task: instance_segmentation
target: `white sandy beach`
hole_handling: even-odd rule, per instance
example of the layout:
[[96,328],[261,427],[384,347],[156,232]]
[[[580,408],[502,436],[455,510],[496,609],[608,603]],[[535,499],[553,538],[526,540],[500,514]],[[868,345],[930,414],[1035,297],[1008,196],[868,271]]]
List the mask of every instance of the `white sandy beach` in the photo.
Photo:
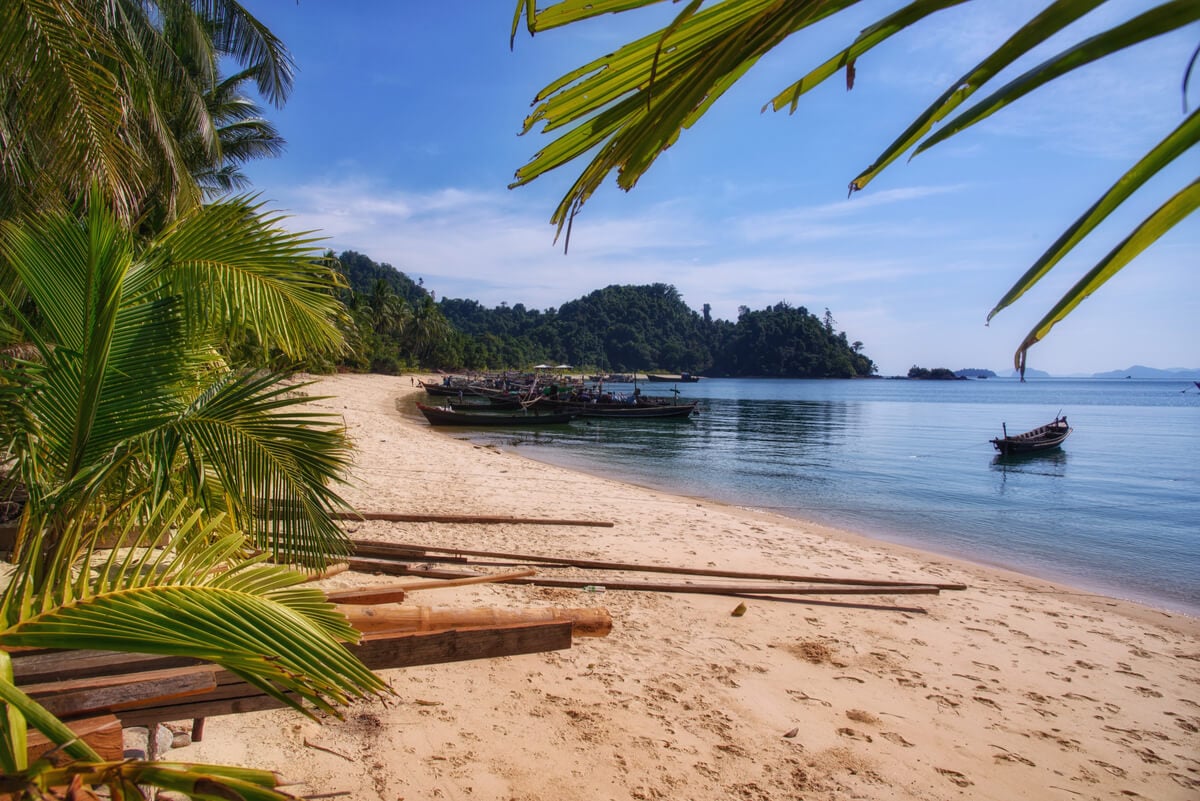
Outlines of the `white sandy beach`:
[[[396,696],[350,706],[343,719],[316,723],[288,710],[208,719],[203,741],[169,753],[172,760],[236,763],[274,769],[293,781],[296,795],[376,799],[510,799],[521,801],[848,799],[1200,799],[1200,621],[878,542],[781,516],[663,493],[561,469],[471,443],[395,411],[394,398],[414,392],[409,377],[345,375],[320,379],[308,393],[331,395],[316,404],[343,416],[356,446],[356,466],[346,496],[359,510],[612,520],[612,529],[568,526],[355,523],[348,526],[359,538],[628,562],[913,581],[966,583],[967,591],[917,596],[748,601],[745,616],[731,616],[738,599],[718,596],[485,585],[413,593],[414,602],[444,606],[605,606],[615,621],[609,637],[576,639],[571,650],[384,672]],[[377,584],[388,579],[345,573],[324,581],[328,587]]]

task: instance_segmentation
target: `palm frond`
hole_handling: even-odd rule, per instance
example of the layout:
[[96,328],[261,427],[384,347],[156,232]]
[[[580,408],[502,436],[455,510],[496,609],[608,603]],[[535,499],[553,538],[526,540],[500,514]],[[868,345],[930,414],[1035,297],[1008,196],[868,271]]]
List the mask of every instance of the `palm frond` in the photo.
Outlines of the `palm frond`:
[[0,163],[0,180],[6,200],[33,209],[62,197],[62,192],[83,194],[88,178],[98,180],[120,210],[132,215],[141,186],[133,166],[140,163],[139,155],[122,136],[127,96],[121,88],[116,74],[105,65],[114,63],[117,50],[113,38],[76,4],[37,0],[14,0],[0,4],[0,87],[10,108],[20,109],[19,125],[21,145]]
[[205,497],[212,508],[227,508],[237,524],[246,529],[262,547],[271,550],[278,561],[322,566],[330,555],[348,553],[346,535],[330,518],[329,512],[347,505],[330,486],[343,480],[351,458],[339,418],[302,409],[304,402],[280,376],[244,374],[222,377],[200,393],[181,416],[165,428],[160,452],[165,463],[174,464],[177,458],[184,460],[184,475],[189,493]]
[[1172,197],[1139,225],[1070,289],[1048,313],[1039,321],[1022,342],[1014,356],[1014,366],[1024,375],[1027,351],[1085,299],[1143,251],[1176,225],[1200,207],[1200,180],[1196,180]]
[[281,216],[265,214],[264,205],[249,198],[236,198],[205,206],[183,217],[152,244],[144,261],[185,300],[186,318],[220,330],[231,324],[248,328],[263,342],[295,358],[315,353],[337,353],[343,345],[336,323],[342,307],[330,290],[337,285],[335,273],[321,258],[317,238],[284,230]]
[[935,134],[925,139],[913,152],[914,156],[979,122],[1040,87],[1074,70],[1126,48],[1181,28],[1187,24],[1200,19],[1200,5],[1192,0],[1172,0],[1082,42],[1046,60],[1011,81],[954,118]]
[[1168,165],[1200,142],[1200,111],[1194,111],[1182,123],[1126,173],[1100,198],[1065,231],[1008,291],[988,314],[988,320],[1023,295],[1084,238],[1136,191]]

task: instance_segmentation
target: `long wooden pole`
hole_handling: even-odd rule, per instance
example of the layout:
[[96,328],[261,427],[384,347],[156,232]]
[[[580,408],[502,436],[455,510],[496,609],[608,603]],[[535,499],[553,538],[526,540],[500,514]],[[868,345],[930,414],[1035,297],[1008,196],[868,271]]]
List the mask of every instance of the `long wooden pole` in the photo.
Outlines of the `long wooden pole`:
[[360,605],[369,604],[392,603],[404,600],[407,592],[431,589],[439,589],[487,583],[501,582],[536,575],[536,570],[531,568],[500,573],[467,577],[455,579],[417,581],[400,584],[379,585],[367,587],[326,590],[326,598],[334,603]]
[[888,595],[939,594],[939,588],[933,585],[908,585],[802,586],[784,584],[754,585],[735,584],[667,583],[632,581],[605,581],[601,584],[594,580],[539,578],[509,580],[505,583],[555,587],[578,588],[601,587],[605,589],[724,595],[760,594],[765,595]]
[[967,585],[951,583],[890,581],[879,579],[868,579],[806,576],[641,564],[624,563],[463,549],[452,549],[410,544],[370,541],[353,539],[352,543],[356,550],[376,556],[417,559],[425,552],[507,559],[518,562],[529,562],[595,569],[705,576],[723,578],[801,582],[818,584],[857,585],[876,587],[935,587],[940,590],[965,590]]
[[338,512],[330,515],[336,519],[362,521],[417,522],[480,524],[505,524],[552,525],[594,527],[613,527],[615,523],[608,521],[573,519],[535,518],[508,516],[421,514],[396,513],[384,512]]

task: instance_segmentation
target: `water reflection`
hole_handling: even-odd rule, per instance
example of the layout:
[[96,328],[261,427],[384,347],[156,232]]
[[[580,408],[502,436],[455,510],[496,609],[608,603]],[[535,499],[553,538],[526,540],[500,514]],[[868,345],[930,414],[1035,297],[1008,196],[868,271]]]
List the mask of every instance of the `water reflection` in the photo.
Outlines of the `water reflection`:
[[1066,472],[1067,453],[1060,449],[1055,450],[1024,454],[995,455],[991,463],[991,470],[1002,473],[1022,473],[1026,474],[1059,477],[1064,477]]

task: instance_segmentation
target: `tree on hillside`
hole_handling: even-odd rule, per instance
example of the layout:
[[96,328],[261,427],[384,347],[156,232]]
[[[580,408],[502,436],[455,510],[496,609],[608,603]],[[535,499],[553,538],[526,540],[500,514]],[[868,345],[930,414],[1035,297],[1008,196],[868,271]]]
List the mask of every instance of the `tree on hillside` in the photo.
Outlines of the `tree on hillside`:
[[[793,35],[861,2],[857,0],[721,0],[707,4],[690,0],[666,28],[652,32],[553,81],[537,94],[535,110],[525,119],[525,133],[542,123],[544,132],[564,131],[517,172],[515,187],[578,158],[592,158],[553,213],[552,222],[569,237],[571,222],[586,201],[612,171],[621,189],[630,190],[657,159],[763,56]],[[1200,16],[1197,0],[1169,0],[1124,18],[1098,34],[1071,44],[964,110],[950,115],[984,86],[994,85],[1004,69],[1109,0],[1048,0],[1044,9],[1011,35],[1007,41],[955,81],[850,184],[851,191],[863,190],[881,171],[907,151],[916,154],[955,135],[1038,88],[1082,66],[1195,22]],[[1119,205],[1200,140],[1200,111],[1194,111],[1129,170],[1061,235],[996,304],[988,320],[1031,288]],[[1088,296],[1157,239],[1200,206],[1200,180],[1193,180],[1169,197],[1092,268],[1043,317],[1020,344],[1013,359],[1023,374],[1027,351]],[[771,108],[795,110],[803,94],[845,69],[847,87],[853,87],[856,60],[886,40],[937,12],[972,0],[913,0],[864,29],[855,40],[768,101]],[[522,19],[531,34],[606,14],[649,6],[660,0],[563,0],[538,9],[536,0],[518,0],[511,33],[514,39]],[[1181,75],[1189,74],[1192,64],[1179,64]]]

